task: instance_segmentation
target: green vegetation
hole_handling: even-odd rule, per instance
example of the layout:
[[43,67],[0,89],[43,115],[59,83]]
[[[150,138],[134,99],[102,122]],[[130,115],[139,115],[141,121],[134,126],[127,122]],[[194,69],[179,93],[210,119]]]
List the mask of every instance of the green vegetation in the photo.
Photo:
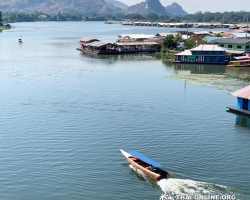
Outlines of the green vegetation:
[[175,52],[179,50],[182,50],[189,49],[193,48],[198,45],[206,43],[203,41],[201,36],[191,36],[186,40],[184,42],[182,47],[181,48],[177,48],[179,43],[182,41],[183,41],[181,33],[176,35],[167,35],[164,39],[162,44],[161,45],[161,52],[164,53],[169,53],[174,51]]
[[185,16],[180,16],[158,15],[154,13],[145,15],[143,15],[134,13],[130,14],[119,13],[115,14],[85,14],[87,15],[79,14],[60,13],[54,14],[47,14],[40,12],[31,13],[19,12],[9,12],[3,13],[2,17],[4,22],[21,22],[26,21],[24,22],[43,21],[79,21],[83,20],[88,21],[103,21],[114,20],[118,21],[129,20],[135,20],[157,22],[186,22],[187,20],[191,22],[207,22],[216,23],[214,22],[221,23],[241,23],[247,21],[247,15],[250,16],[250,12],[241,11],[239,12],[230,12],[218,13],[220,12],[213,13],[207,12],[201,13],[203,12],[198,12],[194,14],[190,14]]
[[7,29],[5,28],[10,28],[10,25],[9,24],[5,26],[4,26],[2,18],[2,13],[0,10],[0,31]]
[[250,16],[249,14],[250,14],[249,12],[241,11],[237,12],[226,12],[222,13],[218,12],[214,13],[208,12],[201,13],[203,12],[198,12],[194,14],[187,15],[186,18],[187,19],[191,21],[198,22],[219,22],[224,24],[227,23],[243,23],[247,22],[247,16]]
[[189,73],[185,74],[179,73],[181,74],[176,74],[165,76],[165,78],[172,78],[182,80],[186,82],[188,84],[199,85],[214,88],[218,88],[216,89],[230,92],[235,91],[245,86],[249,85],[249,77],[241,75],[237,75],[233,76],[233,72],[228,71],[228,72],[221,74],[195,74]]

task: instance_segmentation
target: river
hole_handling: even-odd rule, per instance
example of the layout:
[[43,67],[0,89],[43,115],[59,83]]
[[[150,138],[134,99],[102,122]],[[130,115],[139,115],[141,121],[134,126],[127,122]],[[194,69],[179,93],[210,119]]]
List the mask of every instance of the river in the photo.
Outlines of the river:
[[[180,73],[197,75],[206,74],[229,74],[236,78],[250,72],[246,70],[229,70],[224,67],[184,66],[179,67],[162,61],[150,54],[98,56],[83,54],[77,50],[79,37],[96,37],[102,40],[114,42],[118,34],[135,33],[155,34],[159,32],[173,31],[173,29],[150,27],[123,26],[115,24],[109,25],[99,22],[37,22],[35,23],[12,23],[12,29],[0,33],[0,90],[1,94],[0,137],[0,199],[7,200],[56,200],[127,199],[134,200],[143,199],[158,200],[164,191],[174,197],[181,194],[190,195],[229,194],[243,200],[250,199],[250,119],[226,112],[226,106],[235,105],[236,99],[228,94],[228,90],[202,85],[192,84],[182,78],[166,78]],[[120,151],[120,148],[126,150],[135,149],[162,164],[171,174],[170,179],[156,183],[130,168]],[[240,80],[235,90],[247,84]],[[21,36],[23,44],[17,44]]]

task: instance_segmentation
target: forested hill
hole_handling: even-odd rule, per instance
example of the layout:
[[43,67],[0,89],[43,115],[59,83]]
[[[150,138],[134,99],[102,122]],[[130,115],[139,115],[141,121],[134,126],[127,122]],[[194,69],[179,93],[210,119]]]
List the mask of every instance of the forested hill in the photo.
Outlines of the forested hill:
[[128,10],[129,13],[148,14],[153,13],[155,13],[159,15],[166,15],[167,13],[167,12],[160,2],[159,0],[147,0],[145,1],[140,3],[129,7]]
[[91,14],[92,13],[114,13],[115,11],[119,11],[119,9],[114,9],[107,5],[107,3],[103,0],[0,0],[0,10],[6,12],[35,12],[35,11],[47,13],[56,13],[60,12],[77,13]]
[[117,7],[115,8],[120,8],[124,10],[128,10],[127,9],[129,6],[119,1],[115,0],[105,0],[105,1],[110,7],[114,8]]
[[172,5],[166,6],[166,11],[175,15],[188,15],[188,13],[184,10],[183,9],[178,3],[174,2],[175,3],[170,4]]

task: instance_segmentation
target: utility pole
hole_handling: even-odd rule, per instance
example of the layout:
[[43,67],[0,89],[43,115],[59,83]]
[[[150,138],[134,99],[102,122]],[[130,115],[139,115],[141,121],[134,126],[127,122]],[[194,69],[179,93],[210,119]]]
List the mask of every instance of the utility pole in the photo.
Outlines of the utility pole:
[[247,20],[246,33],[246,40],[248,37],[248,12],[247,14]]

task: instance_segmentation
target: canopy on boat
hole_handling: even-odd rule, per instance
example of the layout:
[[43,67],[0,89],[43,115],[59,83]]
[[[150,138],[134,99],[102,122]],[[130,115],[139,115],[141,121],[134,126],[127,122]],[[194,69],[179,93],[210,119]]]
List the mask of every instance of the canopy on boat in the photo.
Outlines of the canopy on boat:
[[141,154],[135,150],[130,150],[129,153],[130,154],[147,163],[150,164],[155,167],[161,167],[162,165],[145,156]]

